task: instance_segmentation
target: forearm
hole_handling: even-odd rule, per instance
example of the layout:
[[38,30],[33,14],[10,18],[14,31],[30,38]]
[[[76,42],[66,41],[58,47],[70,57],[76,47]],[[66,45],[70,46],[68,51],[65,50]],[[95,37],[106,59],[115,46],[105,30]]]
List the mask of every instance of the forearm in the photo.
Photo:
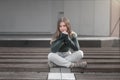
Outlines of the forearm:
[[59,50],[63,44],[63,39],[59,40],[57,40],[52,43],[51,47],[51,51],[55,53],[59,51]]
[[55,53],[56,52],[58,52],[61,47],[64,43],[64,40],[66,36],[67,35],[61,34],[59,38],[53,42],[52,43],[51,47],[51,51]]
[[74,45],[74,46],[73,50],[76,51],[80,49],[79,43],[77,39],[75,38],[74,38],[70,41],[73,41]]
[[68,37],[68,38],[65,39],[65,43],[69,45],[74,51],[76,51],[80,49],[79,44],[77,39],[75,38],[72,39]]

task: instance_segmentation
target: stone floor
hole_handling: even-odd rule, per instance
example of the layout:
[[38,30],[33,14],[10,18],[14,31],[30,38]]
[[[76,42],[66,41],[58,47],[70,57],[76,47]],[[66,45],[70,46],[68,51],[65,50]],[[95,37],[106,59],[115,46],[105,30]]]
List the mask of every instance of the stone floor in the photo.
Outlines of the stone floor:
[[[53,76],[53,79],[49,79],[49,80],[120,80],[120,73],[90,73],[86,72],[88,73],[85,72],[85,73],[63,73],[63,79],[62,79],[55,75],[59,74],[60,73],[55,73],[51,76]],[[48,80],[49,73],[50,72],[0,72],[0,80]],[[73,74],[74,74],[75,79],[73,78]]]
[[0,72],[0,80],[120,80],[120,73],[118,72],[111,73],[97,72],[86,72],[82,73],[78,72],[70,72],[72,71],[68,68],[52,68],[51,67],[50,72],[35,72],[37,71],[31,72],[32,71],[28,72],[24,71],[18,72],[20,71],[16,72],[18,71],[14,72]]

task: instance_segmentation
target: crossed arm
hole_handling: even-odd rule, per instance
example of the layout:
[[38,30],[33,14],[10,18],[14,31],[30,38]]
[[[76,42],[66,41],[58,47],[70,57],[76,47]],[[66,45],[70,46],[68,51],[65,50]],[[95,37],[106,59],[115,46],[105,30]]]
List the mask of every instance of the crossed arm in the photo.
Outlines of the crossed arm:
[[51,47],[51,51],[54,52],[58,52],[60,49],[64,44],[68,46],[75,51],[79,50],[80,46],[79,48],[79,44],[77,38],[78,37],[73,36],[71,39],[67,34],[61,33],[60,37],[56,40],[52,42]]

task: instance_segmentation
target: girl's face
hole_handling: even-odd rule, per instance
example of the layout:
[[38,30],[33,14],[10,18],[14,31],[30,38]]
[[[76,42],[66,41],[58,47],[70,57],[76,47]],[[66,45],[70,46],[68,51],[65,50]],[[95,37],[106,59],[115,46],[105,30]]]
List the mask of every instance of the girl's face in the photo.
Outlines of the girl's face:
[[64,22],[60,22],[60,26],[59,29],[61,32],[65,32],[63,31],[67,32],[67,27],[65,23]]

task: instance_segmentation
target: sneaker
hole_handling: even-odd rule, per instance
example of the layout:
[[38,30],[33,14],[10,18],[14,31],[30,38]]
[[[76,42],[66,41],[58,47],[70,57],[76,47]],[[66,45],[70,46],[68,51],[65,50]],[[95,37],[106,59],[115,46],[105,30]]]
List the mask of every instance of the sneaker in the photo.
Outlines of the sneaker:
[[85,61],[81,61],[83,62],[73,63],[72,63],[70,67],[72,68],[75,67],[86,68],[87,66],[87,62]]
[[48,61],[48,64],[50,68],[55,67],[56,67],[56,64],[52,63],[54,62]]

